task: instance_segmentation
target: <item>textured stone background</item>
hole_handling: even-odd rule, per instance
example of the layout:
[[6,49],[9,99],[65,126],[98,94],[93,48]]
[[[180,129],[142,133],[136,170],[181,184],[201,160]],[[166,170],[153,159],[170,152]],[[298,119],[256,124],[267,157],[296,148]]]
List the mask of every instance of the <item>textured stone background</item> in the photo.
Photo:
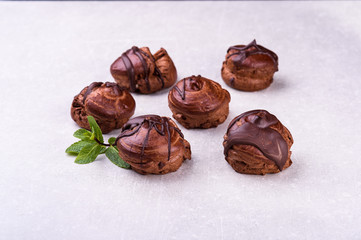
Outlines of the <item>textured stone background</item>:
[[[257,239],[359,239],[361,235],[361,157],[361,109],[361,43],[361,2],[96,2],[0,2],[0,80],[2,84],[0,98],[1,160],[0,173],[0,239]],[[192,147],[192,160],[186,162],[177,172],[162,176],[142,176],[116,167],[103,156],[90,165],[76,165],[73,157],[64,154],[65,148],[76,140],[71,134],[78,128],[70,117],[70,106],[73,97],[85,86],[94,81],[113,81],[109,71],[110,64],[124,51],[134,45],[147,46],[153,51],[165,47],[176,64],[180,79],[193,74],[199,74],[217,81],[231,93],[230,115],[226,122],[214,130],[182,130]],[[264,176],[252,176],[237,174],[224,160],[222,142],[228,123],[240,113],[257,108],[266,109],[275,114],[294,136],[293,165],[280,174]],[[276,52],[279,57],[279,70],[272,85],[264,91],[249,93],[232,90],[221,80],[220,69],[228,46],[251,42],[255,37],[260,44]],[[172,116],[167,104],[167,89],[155,94],[146,96],[134,94],[137,106],[135,115],[150,113]],[[117,130],[107,136],[118,136]]]

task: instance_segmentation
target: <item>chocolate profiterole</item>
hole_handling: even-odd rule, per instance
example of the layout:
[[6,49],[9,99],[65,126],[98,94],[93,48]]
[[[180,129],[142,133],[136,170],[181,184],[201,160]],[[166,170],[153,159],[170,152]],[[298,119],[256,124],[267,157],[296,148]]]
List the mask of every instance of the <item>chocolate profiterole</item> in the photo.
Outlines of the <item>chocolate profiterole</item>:
[[290,160],[291,153],[290,149],[293,143],[293,139],[291,134],[289,131],[276,117],[265,110],[254,110],[243,113],[232,120],[228,127],[227,132],[225,135],[223,144],[226,161],[232,166],[234,170],[240,173],[263,175],[269,173],[276,173],[289,167],[292,163],[291,158]]
[[117,148],[118,148],[120,157],[131,166],[133,170],[141,174],[164,174],[176,171],[186,159],[191,159],[191,155],[190,144],[185,140],[181,131],[177,126],[174,121],[167,117],[163,117],[156,115],[143,115],[130,120],[122,127],[121,132],[116,141]]
[[179,81],[170,91],[168,97],[168,104],[173,114],[173,117],[182,125],[186,128],[207,128],[216,127],[225,121],[229,112],[230,95],[228,91],[222,88],[221,85],[216,82],[198,75],[185,78]]
[[104,83],[100,82],[94,82],[83,89],[79,94],[74,97],[71,108],[71,116],[76,123],[81,127],[90,130],[90,127],[87,118],[89,115],[94,117],[101,129],[103,133],[107,133],[115,129],[122,127],[134,113],[135,107],[135,101],[129,92],[120,88],[117,84],[108,82]]
[[275,53],[264,47],[256,43],[254,39],[249,45],[238,45],[230,47],[227,51],[226,59],[223,63],[222,70],[221,69],[223,79],[227,84],[233,88],[244,91],[255,91],[265,89],[272,83],[274,74],[278,69],[278,57]]
[[168,88],[174,84],[177,78],[177,72],[174,64],[172,60],[165,49],[162,48],[153,55],[150,51],[148,47],[139,48],[134,46],[125,52],[112,64],[110,69],[112,75],[119,86],[127,89],[132,92],[144,93],[146,94],[155,92],[164,88]]

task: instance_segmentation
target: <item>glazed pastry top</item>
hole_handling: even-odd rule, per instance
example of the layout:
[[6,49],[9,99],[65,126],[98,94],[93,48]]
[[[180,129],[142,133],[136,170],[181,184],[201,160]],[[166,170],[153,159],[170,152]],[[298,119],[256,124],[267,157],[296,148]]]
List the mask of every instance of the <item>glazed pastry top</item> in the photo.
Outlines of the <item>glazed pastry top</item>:
[[265,110],[253,110],[242,114],[232,120],[228,127],[226,137],[224,143],[224,154],[227,156],[229,150],[232,146],[237,144],[254,146],[260,150],[265,156],[275,162],[275,163],[281,171],[288,158],[288,152],[289,148],[287,143],[281,134],[276,129],[283,127],[276,117]]
[[[253,41],[247,45],[239,45],[231,46],[227,51],[226,59],[227,63],[232,65],[237,68],[247,67],[252,68],[260,68],[264,67],[273,66],[276,72],[278,69],[278,57],[275,53],[268,49],[256,43],[256,40]],[[230,62],[227,60],[231,60]]]
[[193,114],[202,114],[211,112],[223,106],[224,102],[230,102],[230,95],[227,90],[223,89],[220,84],[209,79],[199,76],[193,76],[183,79],[176,84],[171,90],[168,97],[169,103],[175,108],[182,112],[185,112]]

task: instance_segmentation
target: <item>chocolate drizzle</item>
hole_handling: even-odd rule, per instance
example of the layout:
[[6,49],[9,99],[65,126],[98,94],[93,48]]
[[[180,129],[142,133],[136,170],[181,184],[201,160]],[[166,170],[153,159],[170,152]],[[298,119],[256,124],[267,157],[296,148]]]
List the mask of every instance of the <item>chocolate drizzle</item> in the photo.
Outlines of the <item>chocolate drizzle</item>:
[[273,62],[276,69],[278,69],[278,57],[275,53],[264,47],[260,45],[257,45],[256,40],[253,40],[252,42],[245,46],[240,45],[242,46],[236,45],[237,46],[232,46],[227,50],[227,54],[230,50],[235,50],[237,51],[233,53],[228,56],[227,55],[227,59],[235,55],[239,56],[239,58],[233,60],[236,62],[240,64],[242,64],[245,59],[252,55],[266,55],[270,57]]
[[[141,61],[144,73],[144,78],[147,85],[148,92],[149,91],[150,91],[149,74],[149,70],[147,66],[147,64],[142,54],[141,55],[141,51],[138,47],[134,46],[132,48],[133,52],[137,55],[140,60]],[[143,50],[142,53],[144,54]]]
[[[92,92],[94,88],[99,87],[104,83],[101,82],[93,82],[93,83],[89,85],[83,97],[83,104],[84,104],[86,99],[91,92]],[[106,82],[105,85],[107,87],[112,87],[114,91],[115,94],[119,96],[121,94],[122,90],[116,83]]]
[[183,100],[185,100],[185,92],[186,82],[187,78],[186,78],[182,80],[183,82],[183,88],[184,89],[180,90],[177,85],[173,88],[178,92],[182,99]]
[[135,71],[134,66],[131,60],[128,55],[132,51],[139,59],[142,65],[144,75],[144,79],[146,83],[147,89],[149,92],[150,90],[149,73],[150,72],[148,68],[147,63],[144,57],[145,56],[152,61],[153,61],[155,67],[154,74],[161,83],[162,84],[162,88],[164,88],[164,80],[160,71],[156,64],[156,61],[153,55],[150,55],[135,46],[133,46],[133,47],[121,55],[121,58],[127,71],[129,80],[130,82],[130,90],[133,92],[137,91],[136,90],[136,86]]
[[129,80],[130,82],[130,90],[133,92],[135,92],[136,88],[135,77],[135,70],[133,65],[130,59],[127,55],[127,54],[128,51],[121,55],[121,58],[127,71]]
[[94,82],[90,84],[87,89],[83,97],[83,104],[84,104],[87,97],[92,91],[93,89],[102,85],[104,83],[100,82]]
[[116,143],[120,139],[125,137],[129,137],[139,132],[140,128],[145,124],[149,125],[148,126],[148,130],[146,135],[142,144],[142,148],[140,156],[141,160],[144,155],[145,147],[147,146],[149,135],[153,128],[159,135],[163,136],[167,135],[168,141],[168,161],[170,160],[171,148],[171,133],[170,129],[175,130],[183,139],[184,136],[179,128],[169,125],[169,118],[165,117],[161,117],[157,115],[144,115],[142,116],[136,117],[128,121],[122,128],[121,133],[116,140]]
[[115,94],[119,96],[120,94],[121,96],[122,91],[123,91],[118,84],[117,84],[113,82],[112,83],[110,82],[106,82],[105,85],[107,87],[112,87],[113,89]]
[[182,99],[183,100],[185,100],[186,96],[186,81],[188,80],[191,84],[190,83],[191,88],[195,90],[199,90],[201,88],[199,82],[201,78],[201,75],[196,76],[194,75],[190,76],[192,77],[185,78],[182,80],[180,81],[183,81],[183,86],[182,90],[177,86],[179,83],[173,88],[178,92]]
[[[157,66],[156,63],[156,61],[153,55],[150,55],[150,57],[147,53],[136,47],[134,48],[136,48],[143,54],[148,58],[153,61],[155,68],[154,75],[156,75],[158,80],[161,82],[162,86],[163,89],[164,87],[164,80],[162,76],[161,72]],[[150,90],[149,88],[148,90]]]
[[[252,111],[246,112],[233,119],[229,125],[227,131],[227,137],[225,141],[224,152],[225,156],[228,156],[228,151],[232,146],[237,144],[244,145],[251,145],[257,148],[268,158],[275,162],[275,163],[281,172],[288,158],[288,145],[280,133],[269,127],[273,125],[279,123],[279,121],[276,117],[265,110],[254,110]],[[234,128],[232,128],[238,121],[242,121],[242,125]]]

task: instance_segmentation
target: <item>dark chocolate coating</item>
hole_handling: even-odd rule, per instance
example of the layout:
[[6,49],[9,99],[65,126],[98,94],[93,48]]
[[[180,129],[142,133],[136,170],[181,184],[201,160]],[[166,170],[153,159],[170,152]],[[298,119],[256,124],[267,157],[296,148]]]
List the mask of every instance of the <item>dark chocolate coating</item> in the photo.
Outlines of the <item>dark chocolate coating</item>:
[[86,116],[93,116],[99,125],[103,133],[107,133],[114,129],[119,128],[133,115],[135,108],[135,102],[130,93],[126,90],[122,89],[115,83],[105,82],[107,83],[98,82],[94,82],[83,89],[79,94],[75,96],[71,108],[71,115],[74,121],[81,127],[90,130],[90,127]]
[[222,71],[221,69],[222,78],[225,82],[225,83],[233,88],[244,91],[258,91],[267,88],[273,81],[274,72],[278,71],[278,56],[270,50],[256,43],[256,39],[247,45],[237,45],[230,47],[227,51],[226,58],[222,65]]
[[227,54],[230,50],[237,50],[225,58],[228,59],[233,56],[233,61],[236,67],[242,67],[242,65],[247,58],[253,55],[265,55],[267,56],[273,61],[275,70],[276,72],[278,69],[278,57],[275,53],[268,49],[256,43],[256,40],[254,40],[246,46],[242,45],[238,45],[232,46],[227,50]]
[[[254,110],[252,111],[246,112],[233,119],[228,128],[227,131],[228,138],[224,146],[224,154],[227,156],[229,149],[234,145],[238,144],[255,146],[257,148],[268,158],[275,162],[280,171],[282,170],[288,158],[288,146],[285,140],[280,133],[269,127],[279,123],[279,121],[276,117],[265,110]],[[240,126],[233,127],[238,120],[240,120],[244,123]]]
[[220,84],[212,80],[203,77],[199,75],[195,76],[185,78],[176,83],[176,84],[170,91],[168,97],[168,104],[172,112],[175,119],[186,128],[206,128],[215,127],[224,122],[228,116],[229,110],[230,95],[228,91],[222,88]]
[[[90,84],[87,89],[83,96],[83,103],[85,103],[85,101],[88,96],[93,90],[95,88],[99,87],[104,83],[100,82],[94,82]],[[108,81],[107,84],[110,84]],[[114,86],[113,84],[112,86]]]
[[121,133],[117,139],[120,139],[124,137],[128,137],[133,135],[137,133],[144,123],[148,122],[148,131],[146,136],[144,139],[142,146],[142,150],[140,156],[140,160],[144,154],[144,150],[147,144],[150,131],[153,129],[159,134],[163,136],[167,135],[168,141],[168,161],[169,161],[171,150],[171,146],[170,129],[175,130],[183,139],[184,136],[179,128],[169,125],[169,118],[165,117],[161,117],[157,115],[142,115],[144,116],[139,116],[132,119],[125,124],[122,128]]
[[131,92],[150,93],[154,92],[169,86],[173,85],[176,80],[177,75],[175,67],[173,62],[167,53],[165,49],[162,48],[153,55],[147,47],[139,48],[134,46],[122,54],[111,66],[111,73],[117,82],[121,87],[129,89]]
[[129,163],[135,171],[144,174],[150,173],[155,174],[163,174],[169,172],[176,171],[185,159],[190,159],[190,144],[185,140],[181,131],[171,119],[167,117],[161,117],[157,115],[142,115],[134,118],[128,121],[122,128],[121,132],[116,141],[117,146],[119,150],[119,154],[123,159],[125,161]]
[[[136,85],[135,72],[134,67],[131,60],[127,55],[134,54],[138,57],[141,62],[146,83],[148,91],[150,91],[149,74],[149,72],[146,60],[145,61],[145,56],[149,59],[151,59],[155,64],[155,59],[152,55],[150,56],[146,53],[135,46],[134,46],[121,55],[121,60],[123,61],[127,71],[130,82],[130,90],[133,92],[137,91],[136,90]],[[159,68],[155,65],[155,72],[157,73],[156,76],[158,79],[162,84],[162,89],[164,86],[164,80],[160,73]]]

